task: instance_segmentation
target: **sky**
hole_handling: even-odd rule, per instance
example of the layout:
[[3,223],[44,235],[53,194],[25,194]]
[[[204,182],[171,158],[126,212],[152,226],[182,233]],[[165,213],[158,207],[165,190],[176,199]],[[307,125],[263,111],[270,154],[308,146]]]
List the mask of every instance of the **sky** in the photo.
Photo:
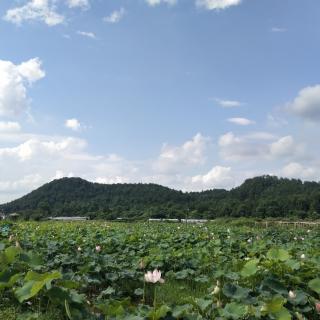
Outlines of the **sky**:
[[0,0],[0,203],[11,201],[52,180],[64,177],[81,177],[90,181],[102,183],[155,183],[186,191],[194,191],[217,188],[232,188],[239,185],[247,178],[267,174],[316,181],[320,180],[320,0],[15,0]]

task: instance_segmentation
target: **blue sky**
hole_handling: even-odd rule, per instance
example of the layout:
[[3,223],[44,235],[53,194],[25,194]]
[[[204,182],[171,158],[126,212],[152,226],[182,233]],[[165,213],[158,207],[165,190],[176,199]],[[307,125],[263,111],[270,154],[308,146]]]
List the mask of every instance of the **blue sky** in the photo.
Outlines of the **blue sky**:
[[67,176],[79,176],[89,180],[106,183],[129,182],[153,182],[184,190],[198,190],[214,188],[232,188],[248,177],[264,174],[269,174],[318,181],[320,172],[319,137],[320,107],[320,41],[320,2],[316,0],[113,0],[3,0],[0,4],[0,202],[11,200],[52,179]]

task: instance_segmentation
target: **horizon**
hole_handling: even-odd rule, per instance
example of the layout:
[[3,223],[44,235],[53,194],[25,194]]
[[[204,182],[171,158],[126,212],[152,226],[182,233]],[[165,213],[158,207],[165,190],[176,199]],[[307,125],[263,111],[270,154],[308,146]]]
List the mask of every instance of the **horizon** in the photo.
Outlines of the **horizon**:
[[107,2],[92,0],[27,0],[15,1],[3,0],[0,4],[0,33],[2,44],[0,59],[0,204],[10,202],[55,179],[76,176],[88,181],[106,184],[123,183],[153,183],[185,192],[218,189],[229,190],[242,184],[246,179],[267,175],[313,181],[320,181],[319,129],[320,115],[320,81],[318,73],[320,66],[320,44],[317,40],[320,34],[319,1],[237,0],[233,1],[223,0],[123,0]]

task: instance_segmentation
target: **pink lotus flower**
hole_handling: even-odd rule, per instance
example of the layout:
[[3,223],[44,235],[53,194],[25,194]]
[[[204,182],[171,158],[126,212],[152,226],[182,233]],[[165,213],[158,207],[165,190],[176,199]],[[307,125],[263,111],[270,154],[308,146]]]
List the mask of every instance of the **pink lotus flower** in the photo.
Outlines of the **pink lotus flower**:
[[319,313],[320,313],[320,301],[317,301],[315,304],[316,311]]
[[99,245],[98,244],[95,248],[96,252],[100,252],[101,250],[101,246]]
[[164,279],[161,278],[161,271],[160,271],[156,269],[153,272],[149,271],[144,275],[144,277],[145,281],[150,283],[154,283],[154,284],[158,282],[160,283],[164,283]]

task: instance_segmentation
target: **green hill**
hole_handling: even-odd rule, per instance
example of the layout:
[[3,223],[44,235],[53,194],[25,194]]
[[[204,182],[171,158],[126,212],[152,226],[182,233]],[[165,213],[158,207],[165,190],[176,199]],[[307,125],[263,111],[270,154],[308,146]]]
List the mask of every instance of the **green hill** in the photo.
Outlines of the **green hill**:
[[59,216],[63,215],[74,216],[78,215],[110,219],[121,218],[179,218],[190,217],[205,218],[254,216],[255,217],[279,217],[320,218],[320,183],[286,179],[269,176],[262,176],[247,180],[240,186],[229,191],[218,189],[199,192],[185,193],[155,184],[116,184],[108,185],[89,182],[79,178],[65,178],[48,183],[36,190],[21,198],[6,204],[1,205],[0,209],[6,213],[19,212],[24,218],[41,218],[49,216]]

